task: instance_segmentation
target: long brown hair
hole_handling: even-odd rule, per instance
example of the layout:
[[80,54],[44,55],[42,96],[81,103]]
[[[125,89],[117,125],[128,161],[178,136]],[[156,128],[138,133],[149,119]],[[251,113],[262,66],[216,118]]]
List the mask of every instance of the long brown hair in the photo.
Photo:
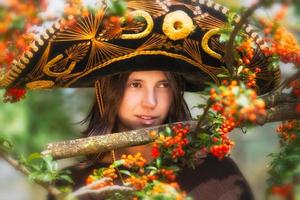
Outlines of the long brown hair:
[[[117,116],[119,108],[124,92],[125,88],[130,72],[126,73],[122,73],[105,77],[100,80],[102,85],[102,94],[104,109],[102,115],[100,114],[98,104],[96,99],[92,108],[88,115],[83,121],[84,123],[88,123],[88,127],[83,133],[83,135],[88,136],[101,135],[110,133],[113,131],[119,131],[115,129],[118,116]],[[173,102],[169,110],[168,117],[167,115],[166,123],[188,120],[191,119],[191,115],[186,103],[183,97],[184,85],[184,80],[181,75],[173,72],[165,72],[170,85],[171,90],[173,94]]]

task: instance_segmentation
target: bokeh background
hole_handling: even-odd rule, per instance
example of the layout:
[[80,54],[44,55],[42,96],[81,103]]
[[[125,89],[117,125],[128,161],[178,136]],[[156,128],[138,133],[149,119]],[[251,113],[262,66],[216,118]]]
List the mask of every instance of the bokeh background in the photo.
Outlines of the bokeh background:
[[[52,142],[80,137],[80,133],[84,130],[85,125],[80,123],[85,117],[91,107],[94,97],[94,93],[93,89],[57,89],[55,90],[31,91],[26,95],[26,99],[14,104],[0,102],[0,134],[9,138],[15,145],[15,151],[19,154],[28,155],[33,152],[38,152],[42,151],[46,144]],[[271,159],[268,155],[277,151],[279,146],[276,131],[277,123],[271,123],[263,126],[248,129],[246,133],[238,129],[234,130],[231,134],[231,138],[235,141],[236,145],[232,153],[231,157],[235,160],[251,186],[257,200],[264,199],[266,184],[268,165]],[[42,200],[46,198],[46,193],[44,189],[37,185],[29,182],[25,177],[10,166],[6,162],[0,158],[0,200]],[[196,115],[201,111],[191,108],[202,100],[197,94],[187,93],[185,96],[193,114]],[[293,29],[294,33],[299,35],[300,32],[299,19],[290,14],[287,19],[287,25]],[[254,2],[238,1],[217,1],[220,3],[234,9],[242,5],[247,6]],[[292,68],[286,65],[281,65],[283,77],[288,77],[293,73]],[[271,16],[273,12],[277,10],[279,6],[275,5],[266,12],[265,10],[257,12],[267,17]],[[60,0],[54,0],[58,5],[62,5]],[[5,92],[0,90],[0,97]],[[293,7],[289,12],[292,13]]]

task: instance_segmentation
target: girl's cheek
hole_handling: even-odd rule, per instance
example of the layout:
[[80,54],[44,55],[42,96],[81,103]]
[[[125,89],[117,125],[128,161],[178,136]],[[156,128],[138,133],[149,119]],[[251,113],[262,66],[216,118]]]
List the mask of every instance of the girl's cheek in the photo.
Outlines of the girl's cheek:
[[132,106],[135,106],[133,105],[138,104],[141,98],[141,96],[139,92],[133,91],[129,91],[125,93],[124,96],[123,100],[127,103],[125,104],[128,104]]

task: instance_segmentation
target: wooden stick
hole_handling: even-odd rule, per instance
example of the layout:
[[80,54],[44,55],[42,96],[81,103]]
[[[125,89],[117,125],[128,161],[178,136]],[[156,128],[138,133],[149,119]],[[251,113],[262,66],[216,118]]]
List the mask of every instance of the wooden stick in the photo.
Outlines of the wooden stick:
[[[41,153],[44,155],[49,154],[53,156],[54,159],[58,159],[71,157],[92,154],[109,151],[115,149],[132,146],[140,145],[148,143],[153,142],[155,138],[152,138],[149,133],[152,131],[158,132],[165,129],[166,127],[175,125],[179,123],[186,124],[190,124],[190,131],[195,131],[198,121],[192,121],[178,122],[169,124],[165,124],[160,126],[146,128],[138,130],[134,130],[130,131],[91,137],[83,138],[72,140],[48,144],[46,150]],[[267,111],[267,115],[261,119],[258,120],[258,123],[262,125],[266,123],[277,121],[289,120],[294,119],[300,119],[300,114],[295,109],[296,103],[291,103],[287,104],[282,104],[275,107],[269,108]],[[210,125],[203,123],[202,128],[205,129]]]
[[[158,132],[164,129],[168,126],[173,125],[180,123],[186,124],[188,122],[176,122],[178,123],[167,124],[159,126],[124,132],[103,135],[84,138],[54,143],[48,144],[45,151],[41,152],[44,155],[50,154],[53,158],[58,159],[71,157],[76,156],[92,154],[109,151],[115,149],[132,146],[140,145],[152,142],[156,138],[151,138],[149,133],[152,131]],[[195,129],[196,125],[197,125],[197,121],[189,121],[191,129]]]

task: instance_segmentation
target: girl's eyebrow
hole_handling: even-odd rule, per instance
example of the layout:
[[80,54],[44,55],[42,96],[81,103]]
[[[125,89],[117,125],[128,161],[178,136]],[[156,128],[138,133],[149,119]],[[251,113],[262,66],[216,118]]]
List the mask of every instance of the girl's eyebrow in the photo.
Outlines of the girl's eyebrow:
[[158,83],[167,82],[169,82],[169,80],[166,79],[158,81]]
[[[136,81],[140,82],[144,81],[141,79],[135,78],[131,78],[127,80],[130,81]],[[170,82],[166,79],[161,79],[163,80],[156,81],[159,82]]]
[[142,82],[144,80],[141,79],[131,78],[127,80],[130,81],[137,81]]

